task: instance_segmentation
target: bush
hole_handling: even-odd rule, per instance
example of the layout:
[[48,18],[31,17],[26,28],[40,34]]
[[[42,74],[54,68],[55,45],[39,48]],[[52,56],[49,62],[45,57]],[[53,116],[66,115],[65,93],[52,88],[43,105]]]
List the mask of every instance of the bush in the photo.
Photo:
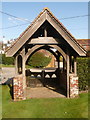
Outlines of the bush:
[[2,58],[2,60],[0,60],[0,65],[1,64],[8,65],[14,65],[14,58],[12,57],[6,57],[5,54],[1,54],[3,55],[0,55],[0,59]]
[[28,61],[28,65],[30,65],[32,67],[38,68],[42,68],[48,65],[51,59],[50,57],[46,57],[43,53],[37,52],[36,53],[32,55],[32,56]]
[[79,88],[80,92],[82,90],[87,90],[88,88],[89,72],[89,66],[90,58],[77,58],[77,71],[79,79]]

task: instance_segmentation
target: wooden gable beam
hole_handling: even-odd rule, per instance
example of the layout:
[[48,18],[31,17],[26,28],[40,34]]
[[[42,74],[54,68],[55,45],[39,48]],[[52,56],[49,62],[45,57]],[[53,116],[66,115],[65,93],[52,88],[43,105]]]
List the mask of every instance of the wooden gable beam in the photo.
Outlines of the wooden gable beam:
[[[28,58],[33,52],[42,47],[46,45],[35,45],[35,46],[28,50],[27,54],[25,56],[25,60],[26,62]],[[64,51],[59,47],[56,45],[47,45],[48,47],[52,47],[56,49],[57,51],[58,49],[59,54],[60,52],[66,61],[66,55]]]
[[[52,19],[52,16],[48,14],[46,16],[47,21],[58,31],[58,32],[67,42],[80,56],[86,56],[86,52],[83,48],[79,47],[81,46],[74,41],[76,40],[73,40],[73,36],[71,37],[67,32],[67,30],[66,32],[64,27],[63,29],[63,26],[58,23],[55,19]],[[75,39],[75,38],[74,37],[74,39]]]
[[6,53],[7,58],[9,56],[10,57],[14,55],[26,42],[36,31],[45,21],[46,19],[46,12],[44,12],[35,22],[23,35],[15,44],[16,45],[13,45]]
[[56,19],[52,14],[52,13],[49,12],[51,11],[45,10],[41,13],[43,14],[40,14],[30,27],[27,29],[26,30],[22,36],[21,34],[20,40],[19,38],[13,46],[11,46],[11,47],[8,51],[7,49],[6,56],[11,56],[15,55],[15,54],[27,41],[37,30],[46,20],[55,28],[58,32],[67,42],[78,54],[78,55],[82,56],[86,56],[86,51],[78,44],[77,43],[75,40],[75,38],[71,35],[69,34],[71,33],[68,33],[64,26],[57,20]]
[[52,37],[40,37],[36,38],[32,38],[28,44],[60,44],[60,40]]

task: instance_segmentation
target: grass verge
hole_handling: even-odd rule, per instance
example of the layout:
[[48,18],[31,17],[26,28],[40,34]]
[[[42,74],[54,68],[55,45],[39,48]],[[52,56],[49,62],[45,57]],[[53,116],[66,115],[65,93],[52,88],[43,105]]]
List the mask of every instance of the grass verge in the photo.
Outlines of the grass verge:
[[23,101],[15,102],[12,101],[9,91],[9,87],[7,85],[3,85],[2,88],[2,102],[3,100],[2,109],[2,117],[5,118],[88,118],[88,94],[86,93],[81,93],[79,98],[70,99],[64,98],[47,98],[41,99],[43,98],[37,99],[28,99]]

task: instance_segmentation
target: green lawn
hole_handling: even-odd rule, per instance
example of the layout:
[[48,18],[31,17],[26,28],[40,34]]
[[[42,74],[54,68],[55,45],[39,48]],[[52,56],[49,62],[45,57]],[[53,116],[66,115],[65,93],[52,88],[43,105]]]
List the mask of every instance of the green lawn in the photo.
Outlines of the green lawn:
[[0,64],[0,67],[14,67],[14,65],[10,65]]
[[[15,65],[10,65],[0,64],[0,68],[5,67],[15,67]],[[28,65],[26,65],[26,68],[34,68]]]
[[87,118],[88,116],[88,94],[86,93],[82,93],[79,98],[70,99],[64,98],[50,98],[40,99],[42,98],[38,99],[30,99],[22,101],[17,102],[13,102],[10,96],[9,89],[9,87],[5,85],[2,88],[2,96],[3,94],[2,101],[3,101],[2,108],[3,108],[2,110],[2,114],[3,118]]

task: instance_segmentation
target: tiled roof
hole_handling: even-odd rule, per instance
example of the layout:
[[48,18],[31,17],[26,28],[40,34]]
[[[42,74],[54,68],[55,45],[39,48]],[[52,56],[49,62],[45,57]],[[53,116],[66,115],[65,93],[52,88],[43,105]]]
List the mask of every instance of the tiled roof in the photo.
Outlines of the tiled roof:
[[90,39],[78,39],[76,40],[80,43],[79,44],[83,46],[86,51],[89,51],[90,49]]
[[77,39],[77,40],[80,44],[90,46],[90,39]]

